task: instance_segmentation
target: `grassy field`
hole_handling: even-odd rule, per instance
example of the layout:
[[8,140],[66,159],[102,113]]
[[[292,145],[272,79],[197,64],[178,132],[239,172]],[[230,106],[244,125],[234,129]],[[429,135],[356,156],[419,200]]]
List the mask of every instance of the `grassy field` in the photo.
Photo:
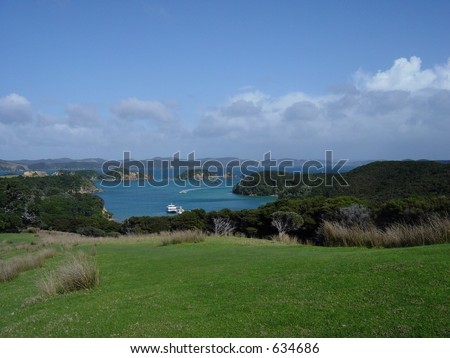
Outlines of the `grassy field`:
[[[14,256],[19,256],[44,244],[57,249],[57,255],[46,260],[43,267],[21,273],[17,278],[0,284],[0,337],[450,337],[450,331],[450,244],[394,249],[332,248],[304,246],[230,237],[223,238],[211,237],[202,242],[162,246],[160,238],[127,238],[103,241],[96,245],[92,239],[80,239],[73,235],[59,239],[37,238],[32,234],[0,235],[0,259],[5,260]],[[100,273],[100,286],[95,289],[42,298],[36,284],[48,272],[54,270],[69,255],[80,250],[94,256]]]

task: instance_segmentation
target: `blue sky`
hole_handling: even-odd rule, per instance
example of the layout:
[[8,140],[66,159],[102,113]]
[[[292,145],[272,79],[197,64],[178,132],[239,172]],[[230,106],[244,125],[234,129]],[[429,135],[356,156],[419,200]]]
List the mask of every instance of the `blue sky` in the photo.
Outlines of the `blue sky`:
[[164,1],[142,0],[116,1],[50,0],[0,0],[0,159],[86,157],[121,158],[124,149],[141,159],[195,151],[198,157],[221,156],[261,159],[265,152],[271,151],[273,157],[322,158],[326,149],[333,149],[337,157],[353,159],[449,159],[450,139],[450,1],[249,1]]

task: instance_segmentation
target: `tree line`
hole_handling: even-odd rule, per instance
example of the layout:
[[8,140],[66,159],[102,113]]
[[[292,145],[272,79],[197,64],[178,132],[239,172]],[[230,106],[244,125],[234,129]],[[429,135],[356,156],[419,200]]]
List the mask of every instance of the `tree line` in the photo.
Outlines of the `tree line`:
[[322,224],[326,221],[338,222],[350,226],[354,225],[363,226],[371,224],[381,228],[386,228],[396,223],[403,223],[413,225],[419,224],[433,216],[448,216],[450,212],[450,198],[443,196],[430,198],[417,196],[397,199],[392,199],[382,202],[378,201],[364,200],[349,196],[342,196],[331,198],[319,196],[303,199],[284,199],[263,205],[258,208],[232,211],[228,209],[206,212],[202,209],[193,210],[176,216],[152,217],[131,217],[123,222],[122,233],[135,234],[159,233],[165,231],[188,230],[196,229],[213,233],[217,233],[219,225],[229,226],[225,232],[249,237],[268,238],[282,231],[296,237],[301,241],[322,245],[323,241],[320,231]]

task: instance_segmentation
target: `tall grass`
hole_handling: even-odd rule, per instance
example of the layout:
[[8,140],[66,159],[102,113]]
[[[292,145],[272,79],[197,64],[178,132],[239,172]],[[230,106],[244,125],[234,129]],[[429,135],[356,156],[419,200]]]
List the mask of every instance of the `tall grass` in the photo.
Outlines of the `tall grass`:
[[282,242],[288,244],[297,244],[299,243],[296,237],[294,236],[289,235],[285,233],[279,233],[281,234],[272,235],[271,238],[272,241]]
[[339,223],[326,221],[322,224],[321,231],[328,246],[350,246],[373,247],[401,247],[427,245],[450,242],[450,217],[435,217],[416,225],[400,224],[395,224],[390,226],[384,230],[371,226],[367,227],[353,226],[349,227]]
[[91,244],[95,244],[113,241],[117,241],[117,238],[107,237],[89,237],[83,236],[79,234],[63,232],[51,231],[47,231],[41,230],[39,234],[40,242],[44,245],[53,245],[57,244],[70,245]]
[[42,266],[45,259],[52,257],[56,254],[56,249],[44,249],[34,254],[28,254],[24,256],[16,257],[6,260],[0,260],[0,282],[3,282],[14,279],[16,277],[22,272],[30,270]]
[[79,252],[78,254],[72,256],[54,272],[46,274],[38,283],[38,287],[43,294],[51,296],[53,295],[66,293],[79,290],[88,290],[97,287],[99,284],[99,271],[95,262],[92,257],[87,256],[84,252]]
[[206,236],[204,233],[198,230],[184,230],[186,231],[163,232],[159,235],[161,238],[161,244],[164,246],[176,244],[187,243],[196,243],[204,241]]

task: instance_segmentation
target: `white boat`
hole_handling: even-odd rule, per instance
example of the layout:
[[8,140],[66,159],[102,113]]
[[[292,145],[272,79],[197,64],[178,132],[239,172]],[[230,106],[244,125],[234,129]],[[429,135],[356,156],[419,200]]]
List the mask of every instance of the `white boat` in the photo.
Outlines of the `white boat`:
[[181,207],[183,206],[181,206],[177,208],[177,214],[182,214],[185,210]]
[[172,204],[167,205],[167,212],[170,213],[177,213],[177,209],[178,209],[176,206],[171,203]]

